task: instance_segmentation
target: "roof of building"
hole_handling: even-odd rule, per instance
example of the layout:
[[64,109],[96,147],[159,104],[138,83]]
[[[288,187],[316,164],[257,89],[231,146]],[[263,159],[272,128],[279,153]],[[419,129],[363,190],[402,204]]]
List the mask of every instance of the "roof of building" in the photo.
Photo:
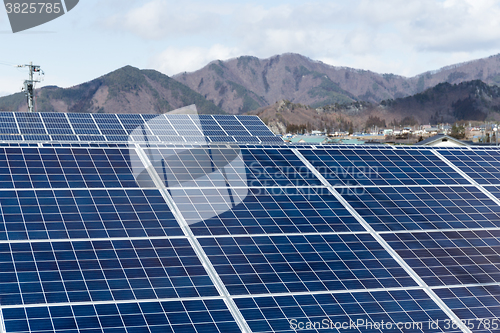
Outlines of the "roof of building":
[[433,136],[432,136],[422,141],[416,143],[416,145],[431,145],[440,141],[443,142],[450,141],[456,144],[456,145],[460,145],[465,146],[470,145],[470,142],[466,141],[459,140],[448,135],[444,134],[438,134]]
[[301,142],[312,143],[322,143],[328,141],[328,137],[324,136],[313,136],[301,135],[297,135],[299,136],[292,137],[290,140],[290,142],[295,143]]

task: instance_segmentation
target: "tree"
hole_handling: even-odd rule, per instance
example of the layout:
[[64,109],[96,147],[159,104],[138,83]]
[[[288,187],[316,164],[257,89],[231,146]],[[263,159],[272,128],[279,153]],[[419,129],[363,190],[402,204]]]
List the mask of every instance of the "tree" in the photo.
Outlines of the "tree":
[[452,129],[450,135],[450,136],[460,140],[465,138],[465,129],[463,125],[458,125],[455,123],[452,127]]
[[365,125],[365,129],[369,129],[373,127],[384,128],[386,127],[386,123],[385,120],[378,118],[380,117],[374,116],[369,116],[368,120],[367,120]]

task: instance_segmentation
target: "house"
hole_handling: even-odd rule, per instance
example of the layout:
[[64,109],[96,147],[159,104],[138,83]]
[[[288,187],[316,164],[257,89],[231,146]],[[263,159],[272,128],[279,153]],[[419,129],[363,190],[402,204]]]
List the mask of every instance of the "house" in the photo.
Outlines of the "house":
[[319,136],[297,135],[289,139],[291,143],[302,143],[319,144],[328,143],[329,141],[331,139],[325,136]]
[[355,139],[341,139],[341,142],[339,143],[346,144],[364,144],[365,142],[366,141]]
[[468,146],[472,144],[468,141],[462,141],[454,138],[445,134],[438,134],[417,143],[415,145],[430,146],[451,147],[464,146]]

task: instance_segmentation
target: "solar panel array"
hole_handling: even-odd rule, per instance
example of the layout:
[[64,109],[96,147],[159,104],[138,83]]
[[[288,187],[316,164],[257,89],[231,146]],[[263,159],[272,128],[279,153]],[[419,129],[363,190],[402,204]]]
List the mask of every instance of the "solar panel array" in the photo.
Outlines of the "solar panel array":
[[[500,151],[493,148],[446,148],[302,146],[263,143],[267,133],[256,119],[230,116],[199,116],[207,127],[202,132],[192,116],[168,116],[155,123],[149,115],[2,114],[0,155],[0,305],[4,332],[126,333],[202,332],[498,332],[500,307],[500,180],[496,163]],[[213,137],[234,139],[233,143],[209,144]],[[56,140],[53,135],[75,137],[78,141]],[[123,144],[113,138],[134,137]]]
[[257,116],[226,115],[212,115],[152,114],[121,114],[55,113],[24,113],[0,112],[0,141],[56,141],[113,142],[163,142],[180,144],[187,143],[194,143],[199,144],[212,143],[240,142],[262,144],[283,144],[281,138],[275,136]]

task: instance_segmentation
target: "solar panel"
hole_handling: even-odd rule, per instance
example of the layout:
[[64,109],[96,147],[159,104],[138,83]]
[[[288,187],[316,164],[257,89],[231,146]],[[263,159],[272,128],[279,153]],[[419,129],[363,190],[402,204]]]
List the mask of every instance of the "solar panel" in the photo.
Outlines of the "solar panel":
[[[488,286],[466,287],[438,289],[437,293],[440,297],[458,316],[462,320],[470,327],[474,329],[474,332],[496,332],[500,327],[498,320],[500,313],[500,303],[498,299],[500,294],[500,286],[496,285]],[[453,323],[447,322],[450,329]]]
[[43,306],[24,309],[20,308],[8,308],[3,310],[3,315],[7,332],[28,332],[32,333],[63,332],[148,332],[156,333],[171,332],[237,332],[239,328],[221,299],[208,299],[206,300],[194,300],[151,302],[137,302],[112,304]]
[[[155,115],[124,114],[120,115],[111,114],[53,113],[22,113],[0,112],[0,140],[16,140],[17,138],[4,135],[26,135],[27,137],[21,139],[33,141],[75,141],[75,134],[80,142],[107,141],[114,142],[118,141],[151,142],[179,142],[171,139],[171,137],[183,138],[187,142],[206,143],[211,141],[208,137],[216,138],[212,142],[225,142],[258,143],[282,142],[255,116],[200,115],[165,114]],[[56,139],[48,135],[57,135]]]
[[500,283],[500,269],[495,264],[500,252],[500,230],[479,230],[477,231],[452,231],[393,234],[383,235],[384,239],[407,261],[429,286]]
[[484,193],[475,187],[411,187],[357,188],[346,191],[344,197],[369,224],[377,231],[382,231],[452,229],[496,228],[500,227],[500,206],[487,197]]
[[135,151],[127,149],[112,149],[62,148],[18,148],[8,147],[4,148],[0,146],[0,154],[4,155],[0,162],[0,173],[2,181],[0,188],[79,188],[122,187],[126,188],[137,187],[139,181],[142,187],[155,187],[148,174],[134,175],[131,164],[133,160],[137,159]]
[[430,151],[409,151],[401,149],[392,150],[382,149],[360,149],[343,147],[336,149],[315,149],[299,150],[304,156],[322,175],[333,186],[346,185],[350,186],[363,185],[408,185],[469,184],[469,182],[461,177],[451,168]]
[[[386,291],[301,295],[257,297],[253,298],[235,298],[237,304],[253,332],[285,332],[290,333],[299,331],[316,332],[340,332],[344,331],[363,332],[463,332],[455,327],[444,328],[449,319],[441,309],[422,290],[396,290]],[[431,327],[436,322],[442,322],[442,326]]]
[[440,150],[438,151],[461,170],[480,184],[498,184],[500,181],[500,155],[498,150],[489,150]]
[[496,168],[498,149],[398,147],[284,145],[257,117],[218,115],[13,114],[1,113],[0,147],[0,307],[6,332],[116,333],[197,332],[331,332],[340,331],[377,332],[496,332],[492,326],[469,326],[487,318],[492,325],[499,309],[500,182]]
[[370,235],[357,234],[359,235],[322,235],[266,236],[223,238],[200,238],[199,240],[205,251],[231,295],[235,295],[301,292],[317,292],[337,290],[369,289],[416,286],[415,282]]
[[365,231],[362,227],[338,201],[329,193],[316,188],[307,189],[251,188],[228,191],[223,189],[170,189],[174,201],[195,235],[279,234],[285,233],[290,234],[316,232],[332,232]]
[[232,186],[318,186],[322,183],[312,174],[292,151],[288,149],[241,149],[237,147],[233,148],[202,148],[192,149],[163,148],[147,148],[145,151],[156,170],[168,187],[189,186],[226,186],[226,182]]

